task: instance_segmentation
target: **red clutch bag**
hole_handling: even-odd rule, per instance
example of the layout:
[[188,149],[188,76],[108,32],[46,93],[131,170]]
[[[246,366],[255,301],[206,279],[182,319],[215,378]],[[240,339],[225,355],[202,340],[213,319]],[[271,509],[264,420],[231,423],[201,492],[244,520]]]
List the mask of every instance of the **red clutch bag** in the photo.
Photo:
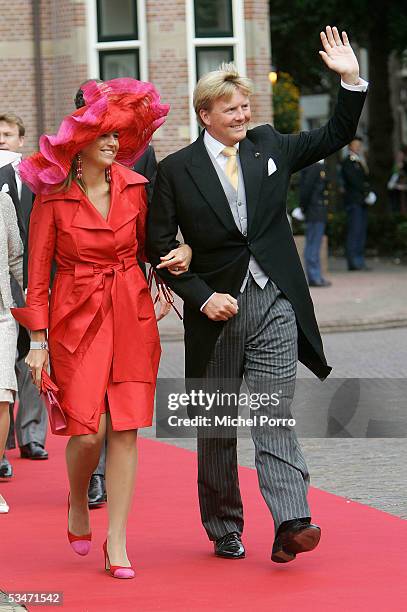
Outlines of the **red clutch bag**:
[[65,415],[60,405],[56,396],[58,389],[56,385],[43,368],[41,378],[41,393],[45,403],[48,413],[51,429],[53,433],[58,432],[67,427],[67,423]]

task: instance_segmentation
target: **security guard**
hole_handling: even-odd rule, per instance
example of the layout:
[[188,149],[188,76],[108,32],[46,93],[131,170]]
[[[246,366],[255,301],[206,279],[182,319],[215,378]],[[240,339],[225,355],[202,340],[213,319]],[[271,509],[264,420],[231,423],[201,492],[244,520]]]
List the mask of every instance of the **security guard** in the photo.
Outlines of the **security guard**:
[[306,168],[301,172],[300,185],[300,199],[301,207],[305,216],[306,225],[304,258],[306,271],[308,282],[310,287],[327,287],[331,285],[331,282],[323,278],[321,272],[320,255],[320,251],[322,240],[325,230],[327,218],[329,187],[327,176],[325,160],[322,160]]
[[348,266],[348,270],[368,270],[365,263],[364,254],[367,232],[368,217],[367,208],[365,201],[370,189],[368,178],[368,168],[362,156],[362,138],[359,136],[355,136],[348,146],[349,150],[349,154],[344,160],[341,167],[344,191],[344,203],[347,216],[346,254]]

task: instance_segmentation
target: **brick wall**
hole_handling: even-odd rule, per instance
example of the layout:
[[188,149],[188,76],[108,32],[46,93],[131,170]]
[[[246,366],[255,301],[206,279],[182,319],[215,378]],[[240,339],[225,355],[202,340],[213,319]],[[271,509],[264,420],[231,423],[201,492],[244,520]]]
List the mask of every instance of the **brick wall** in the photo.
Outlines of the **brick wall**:
[[87,74],[86,56],[81,49],[80,39],[86,37],[86,24],[85,1],[67,0],[60,2],[56,0],[46,0],[42,3],[41,26],[43,69],[44,129],[45,133],[52,133],[56,131],[63,116],[72,112],[74,108],[73,98],[77,89],[82,81],[86,80]]
[[[86,36],[85,11],[85,2],[78,0],[65,0],[61,2],[54,0],[43,0],[41,4],[41,39],[44,131],[52,133],[56,130],[62,117],[72,110],[74,94],[80,82],[86,79],[87,72],[86,57],[80,55],[79,50],[84,47],[78,44],[80,37]],[[24,153],[29,154],[38,148],[38,115],[36,105],[36,87],[39,83],[40,77],[34,74],[35,70],[33,22],[31,2],[27,0],[0,0],[0,13],[2,17],[0,48],[0,63],[1,111],[14,111],[21,116],[26,126],[26,135]]]
[[146,13],[148,33],[148,63],[149,79],[155,85],[162,95],[162,101],[171,105],[171,111],[165,124],[158,132],[153,142],[158,159],[189,144],[189,110],[188,87],[188,70],[187,57],[185,0],[174,0],[170,3],[164,3],[160,0],[146,0]]
[[259,124],[271,122],[272,116],[272,100],[271,87],[268,77],[271,67],[271,58],[269,24],[269,4],[268,0],[245,0],[246,59],[247,71],[247,75],[253,80],[255,87],[255,92],[251,100],[252,114],[252,124]]
[[[192,102],[189,98],[188,79],[186,13],[186,0],[174,0],[170,3],[162,0],[145,0],[148,38],[148,64],[149,78],[161,93],[163,102],[171,103],[171,111],[167,121],[154,138],[154,144],[158,159],[190,143],[189,109]],[[80,83],[86,79],[88,74],[86,51],[86,41],[89,34],[86,28],[86,0],[41,0],[41,38],[44,128],[47,133],[55,132],[63,116],[72,111],[74,95]],[[34,47],[31,3],[27,0],[0,0],[0,12],[2,19],[0,46],[0,63],[1,109],[13,111],[21,115],[27,127],[25,154],[37,149],[38,144],[35,86],[38,81],[34,76]],[[245,17],[247,68],[248,75],[255,82],[255,92],[252,102],[254,124],[271,121],[271,89],[267,76],[271,66],[267,0],[245,0]]]
[[36,133],[36,113],[34,89],[33,51],[34,53],[33,41],[31,3],[24,0],[17,0],[9,1],[1,0],[0,4],[1,24],[0,51],[0,108],[2,112],[14,112],[21,116],[26,126],[28,142],[33,142],[33,137]]

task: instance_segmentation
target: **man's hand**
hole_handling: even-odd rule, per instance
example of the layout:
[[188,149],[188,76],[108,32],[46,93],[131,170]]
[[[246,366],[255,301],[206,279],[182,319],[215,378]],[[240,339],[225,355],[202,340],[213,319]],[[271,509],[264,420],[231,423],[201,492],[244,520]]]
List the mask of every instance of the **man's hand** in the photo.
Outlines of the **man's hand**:
[[205,306],[201,311],[210,319],[216,321],[226,321],[237,314],[238,310],[237,300],[228,294],[214,293]]
[[189,270],[189,266],[192,258],[192,251],[188,244],[184,244],[172,250],[164,257],[160,257],[161,263],[157,265],[157,269],[167,268],[170,273],[176,276],[180,275]]
[[346,32],[342,32],[342,40],[336,27],[326,26],[326,34],[323,32],[320,33],[321,40],[324,50],[319,52],[326,65],[332,70],[338,73],[346,84],[351,85],[359,85],[359,65],[356,57],[349,42]]

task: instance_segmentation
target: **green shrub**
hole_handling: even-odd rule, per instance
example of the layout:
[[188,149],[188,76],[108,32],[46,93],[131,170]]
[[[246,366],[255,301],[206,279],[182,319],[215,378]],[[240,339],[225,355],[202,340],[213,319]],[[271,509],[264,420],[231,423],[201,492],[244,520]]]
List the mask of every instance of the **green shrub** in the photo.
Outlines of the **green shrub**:
[[277,81],[273,88],[273,103],[274,125],[277,130],[283,133],[294,133],[300,131],[300,114],[299,105],[300,95],[299,90],[294,83],[293,78],[287,73],[283,72],[279,72]]

